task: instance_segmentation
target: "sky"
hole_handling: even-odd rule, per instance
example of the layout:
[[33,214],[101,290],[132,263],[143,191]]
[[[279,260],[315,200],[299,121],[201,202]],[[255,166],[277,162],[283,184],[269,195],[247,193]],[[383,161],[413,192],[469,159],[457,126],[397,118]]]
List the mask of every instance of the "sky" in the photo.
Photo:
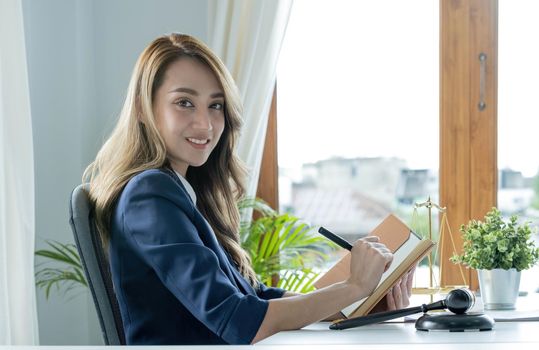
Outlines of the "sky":
[[[278,66],[278,123],[279,163],[282,168],[299,168],[302,164],[334,156],[349,157],[397,157],[405,159],[411,168],[438,169],[439,139],[438,129],[439,107],[439,18],[438,1],[422,0],[381,0],[375,1],[323,0],[295,0]],[[532,16],[539,11],[539,0],[501,0],[499,30],[499,167],[523,171],[526,176],[533,176],[539,169],[539,158],[534,154],[539,126],[539,105],[532,102],[537,100],[539,75],[539,51],[538,46],[539,23]]]

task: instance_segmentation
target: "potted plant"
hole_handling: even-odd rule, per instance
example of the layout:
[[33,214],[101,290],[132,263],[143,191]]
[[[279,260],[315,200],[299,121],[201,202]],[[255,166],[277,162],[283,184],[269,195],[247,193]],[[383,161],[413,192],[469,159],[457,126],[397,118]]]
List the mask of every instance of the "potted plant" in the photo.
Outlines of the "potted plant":
[[462,255],[455,255],[450,259],[455,263],[461,263],[470,268],[477,269],[481,293],[485,309],[514,309],[519,288],[521,271],[532,267],[539,259],[539,248],[536,248],[531,238],[532,232],[528,222],[518,224],[518,216],[512,215],[507,222],[502,217],[499,209],[493,208],[485,216],[484,221],[472,220],[466,225],[462,225],[460,230],[463,235],[464,242]]

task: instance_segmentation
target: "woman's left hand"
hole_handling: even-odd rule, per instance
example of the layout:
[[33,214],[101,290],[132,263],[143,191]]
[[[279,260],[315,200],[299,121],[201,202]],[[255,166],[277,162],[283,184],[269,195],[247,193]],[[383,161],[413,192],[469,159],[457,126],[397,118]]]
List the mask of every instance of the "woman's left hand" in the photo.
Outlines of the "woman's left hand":
[[389,291],[386,295],[373,309],[370,313],[374,313],[395,310],[405,308],[410,304],[409,299],[411,295],[412,288],[412,284],[415,271],[415,267],[402,277]]

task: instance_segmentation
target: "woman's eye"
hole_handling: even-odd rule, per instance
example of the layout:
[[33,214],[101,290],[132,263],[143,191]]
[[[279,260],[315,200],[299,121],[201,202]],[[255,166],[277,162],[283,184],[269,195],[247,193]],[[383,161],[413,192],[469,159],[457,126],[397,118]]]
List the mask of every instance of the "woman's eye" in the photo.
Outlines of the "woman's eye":
[[191,103],[192,102],[186,99],[182,99],[175,103],[179,106],[182,107],[191,107],[195,106]]
[[215,103],[211,105],[210,108],[217,110],[223,110],[224,108],[224,104],[222,103]]

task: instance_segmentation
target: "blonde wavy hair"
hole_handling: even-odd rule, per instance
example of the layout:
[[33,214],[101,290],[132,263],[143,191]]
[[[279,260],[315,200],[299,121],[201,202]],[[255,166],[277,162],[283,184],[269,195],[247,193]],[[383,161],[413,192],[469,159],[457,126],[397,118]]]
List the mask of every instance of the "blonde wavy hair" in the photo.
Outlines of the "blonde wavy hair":
[[171,63],[181,58],[188,57],[196,59],[205,64],[212,70],[222,87],[225,98],[225,127],[218,143],[205,164],[199,167],[189,167],[186,176],[197,196],[197,207],[212,227],[219,242],[230,255],[241,273],[255,288],[258,284],[249,256],[240,246],[239,231],[240,216],[237,206],[237,200],[243,196],[245,191],[244,179],[246,174],[244,166],[234,152],[241,125],[242,107],[236,85],[222,61],[202,42],[191,36],[175,33],[157,38],[142,52],[135,65],[117,125],[98,153],[95,160],[88,166],[83,175],[83,182],[90,182],[89,194],[95,209],[95,218],[98,230],[106,248],[110,238],[109,230],[113,208],[123,188],[132,177],[145,170],[150,169],[168,167],[167,153],[164,141],[157,129],[153,109],[153,101],[155,93],[162,83],[167,69]]

